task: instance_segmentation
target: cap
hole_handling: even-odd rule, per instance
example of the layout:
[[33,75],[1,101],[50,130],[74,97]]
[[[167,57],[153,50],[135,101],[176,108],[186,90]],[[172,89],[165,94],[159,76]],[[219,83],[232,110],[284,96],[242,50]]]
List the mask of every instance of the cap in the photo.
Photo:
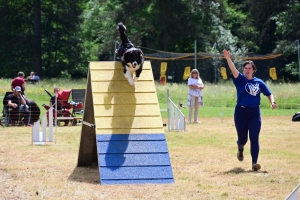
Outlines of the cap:
[[21,91],[21,87],[19,86],[17,86],[13,89],[16,91]]

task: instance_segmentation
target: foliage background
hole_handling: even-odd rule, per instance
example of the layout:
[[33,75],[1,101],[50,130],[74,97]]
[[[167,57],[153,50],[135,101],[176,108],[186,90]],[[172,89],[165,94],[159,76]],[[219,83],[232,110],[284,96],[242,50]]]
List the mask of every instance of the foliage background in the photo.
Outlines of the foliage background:
[[127,32],[134,45],[144,47],[145,54],[150,53],[145,49],[153,49],[161,51],[187,53],[193,53],[196,45],[197,52],[213,52],[218,53],[225,48],[230,50],[233,54],[242,55],[248,52],[253,52],[259,54],[284,53],[284,60],[282,65],[286,66],[285,75],[290,77],[285,81],[298,81],[297,56],[297,46],[295,42],[298,38],[300,29],[297,23],[300,17],[300,6],[298,0],[216,0],[212,1],[202,0],[156,0],[152,1],[140,0],[121,1],[117,0],[76,0],[70,1],[56,0],[52,1],[46,0],[0,0],[0,60],[1,66],[0,71],[1,77],[10,78],[15,77],[18,71],[24,71],[27,76],[32,71],[36,71],[41,77],[46,78],[60,77],[65,78],[75,78],[86,77],[88,60],[114,60],[115,41],[119,41],[115,28],[117,23],[121,21],[127,26]]

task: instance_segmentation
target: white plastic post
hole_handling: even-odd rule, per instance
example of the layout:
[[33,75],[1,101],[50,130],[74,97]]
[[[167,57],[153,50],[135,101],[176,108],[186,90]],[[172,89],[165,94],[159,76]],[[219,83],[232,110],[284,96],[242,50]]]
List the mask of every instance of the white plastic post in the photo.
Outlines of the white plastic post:
[[168,99],[168,124],[169,122],[168,130],[180,130],[185,131],[185,117],[181,111],[174,103],[169,97]]
[[[49,123],[48,121],[49,127],[49,141],[52,142],[53,142],[53,106],[51,106],[49,110]],[[56,112],[55,114],[57,114]]]
[[180,115],[180,122],[179,120],[180,128],[181,130],[185,130],[185,117],[182,115]]
[[[47,136],[46,138],[47,130],[47,114],[45,114],[42,118],[42,130],[40,133],[40,120],[37,121],[32,128],[32,141],[34,144],[43,145],[45,141],[46,143],[47,141]],[[49,114],[49,123],[48,121],[49,127],[49,142],[53,142],[53,109],[52,105],[48,111],[47,111]]]
[[32,142],[40,141],[39,140],[39,128],[40,120],[38,120],[34,126],[32,128]]
[[170,98],[169,95],[169,90],[167,90],[167,104],[168,110],[167,108],[168,114],[168,131],[173,130],[178,130],[185,131],[185,117],[181,111],[174,103]]
[[46,113],[42,118],[42,126],[43,138],[46,139],[46,132],[47,120]]
[[170,102],[170,108],[171,122],[171,129],[174,130],[174,108],[172,104]]
[[174,118],[176,126],[176,130],[178,130],[179,126],[179,124],[178,121],[179,123],[178,116],[179,118],[178,114],[178,110],[175,110],[177,108],[173,107],[174,111],[175,111],[175,120]]

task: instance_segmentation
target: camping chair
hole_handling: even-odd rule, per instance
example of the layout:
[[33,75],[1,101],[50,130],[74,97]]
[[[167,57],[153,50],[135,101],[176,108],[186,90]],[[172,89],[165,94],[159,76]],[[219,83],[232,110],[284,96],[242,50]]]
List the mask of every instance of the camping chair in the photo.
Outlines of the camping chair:
[[[62,90],[57,93],[57,106],[58,107],[60,108],[57,108],[57,119],[56,117],[57,122],[58,126],[62,120],[63,121],[65,122],[65,126],[69,124],[70,121],[73,126],[74,124],[73,119],[71,116],[70,108],[71,109],[72,109],[72,105],[70,105],[68,101],[71,91],[71,89],[65,89],[67,90]],[[55,108],[56,106],[54,106],[54,110]],[[55,113],[54,116],[55,117]],[[55,120],[55,118],[53,119]]]
[[13,93],[14,92],[6,92],[6,93],[3,99],[3,115],[2,115],[4,120],[3,121],[4,125],[7,126],[22,126],[24,125],[22,121],[23,116],[20,114],[18,115],[17,116],[15,111],[7,105],[8,103],[8,101],[7,96]]
[[[22,121],[23,116],[21,113],[16,119],[16,112],[11,108],[7,105],[8,101],[7,97],[8,95],[14,93],[12,92],[6,92],[6,93],[3,99],[3,114],[2,116],[3,120],[2,120],[4,125],[8,126],[19,125],[21,126],[24,125]],[[40,109],[37,104],[33,101],[27,98],[25,98],[26,103],[29,107],[30,114],[29,115],[29,123],[33,125],[33,124],[39,120],[40,113]]]
[[[81,110],[83,106],[83,103],[81,102],[73,102],[75,101],[68,102],[69,97],[72,90],[70,89],[66,89],[68,90],[63,90],[58,92],[57,94],[57,98],[60,99],[60,102],[62,106],[64,112],[68,111],[69,112],[68,116],[69,120],[71,120],[73,126],[77,125],[78,121],[82,119],[82,117],[78,118],[77,118],[75,114],[74,109]],[[69,111],[72,109],[72,112]],[[81,91],[80,91],[81,93],[83,92]],[[61,119],[63,119],[62,117]],[[76,94],[76,91],[75,92]]]
[[[80,103],[72,102],[68,102],[69,97],[72,90],[70,89],[65,89],[67,90],[62,90],[57,93],[57,108],[57,112],[54,109],[54,111],[53,116],[54,120],[57,120],[57,125],[60,125],[60,122],[63,121],[65,122],[65,126],[69,124],[70,121],[73,126],[77,125],[77,119],[76,117],[71,110],[79,105],[80,105]],[[43,107],[47,110],[51,107],[44,104]],[[47,113],[47,118],[48,116],[48,111]],[[57,117],[56,116],[55,112],[56,113],[57,113]],[[45,91],[49,94],[46,90]],[[55,109],[56,105],[54,108]]]

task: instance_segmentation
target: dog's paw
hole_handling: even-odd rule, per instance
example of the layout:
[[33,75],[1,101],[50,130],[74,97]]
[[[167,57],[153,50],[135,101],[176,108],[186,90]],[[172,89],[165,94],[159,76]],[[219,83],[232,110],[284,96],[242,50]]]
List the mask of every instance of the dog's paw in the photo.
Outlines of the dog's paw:
[[134,80],[135,83],[137,81],[139,77],[135,77]]
[[134,81],[128,79],[129,83],[129,84],[133,86],[134,85]]
[[121,22],[119,24],[118,22],[117,30],[120,32],[124,32],[126,30],[126,26]]

